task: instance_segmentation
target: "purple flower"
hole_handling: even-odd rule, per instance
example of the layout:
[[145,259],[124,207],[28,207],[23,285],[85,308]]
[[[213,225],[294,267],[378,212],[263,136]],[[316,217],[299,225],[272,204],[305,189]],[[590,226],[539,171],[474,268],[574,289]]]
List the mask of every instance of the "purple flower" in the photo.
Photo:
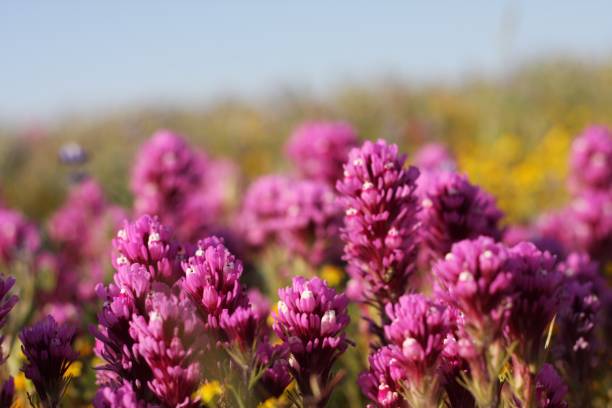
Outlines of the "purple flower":
[[338,294],[322,280],[316,277],[308,280],[302,277],[295,277],[291,286],[279,290],[278,310],[274,317],[273,329],[277,335],[289,348],[290,352],[289,363],[291,371],[298,384],[300,391],[305,398],[316,398],[311,387],[312,381],[317,381],[322,392],[321,401],[325,401],[329,396],[332,390],[328,389],[331,379],[331,370],[335,361],[346,349],[350,343],[343,331],[350,321],[347,311],[348,300],[344,294]]
[[22,350],[28,361],[24,364],[23,371],[26,377],[32,381],[40,400],[45,406],[58,407],[69,379],[64,376],[71,364],[79,357],[72,347],[72,343],[75,337],[75,328],[66,324],[59,326],[50,315],[34,325],[23,329],[19,337],[22,343]]
[[431,260],[442,258],[450,249],[453,243],[466,239],[471,239],[483,235],[498,239],[502,238],[498,224],[503,215],[496,205],[494,198],[474,185],[470,184],[466,176],[456,173],[439,173],[425,190],[421,203],[422,207],[420,214],[423,248]]
[[284,196],[286,208],[282,227],[278,233],[281,244],[287,248],[291,253],[299,255],[313,265],[317,266],[326,261],[339,260],[341,251],[338,236],[341,224],[341,210],[333,190],[327,185],[320,182],[305,180],[293,183],[286,191]]
[[560,289],[561,275],[555,268],[555,258],[547,252],[541,252],[534,244],[527,242],[518,244],[510,249],[510,256],[512,265],[513,281],[512,285],[514,294],[506,333],[510,341],[519,341],[518,352],[522,359],[528,362],[536,361],[541,349],[546,331],[559,307],[561,294]]
[[398,347],[394,346],[385,346],[374,352],[368,357],[369,365],[369,370],[360,374],[358,380],[358,385],[369,400],[373,402],[377,407],[386,408],[406,408],[408,404],[401,395],[403,391],[401,381],[405,379],[405,372],[397,367],[397,362],[396,355],[401,353]]
[[612,250],[612,193],[606,192],[585,191],[574,199],[567,207],[558,212],[546,214],[538,220],[538,228],[543,236],[561,241],[568,251],[579,251],[586,252],[594,258],[602,260],[607,260],[611,258]]
[[554,368],[549,364],[544,364],[536,376],[536,406],[539,408],[566,408],[568,405],[565,399],[568,390],[567,387]]
[[[9,276],[6,279],[0,276],[0,329],[4,327],[7,322],[9,313],[17,303],[19,299],[16,295],[9,295],[9,291],[11,290],[15,283],[15,278]],[[7,356],[4,356],[1,345],[2,345],[5,336],[0,335],[0,364],[6,360]]]
[[243,351],[247,351],[251,350],[255,344],[265,332],[267,314],[260,314],[256,308],[250,306],[241,306],[237,308],[231,313],[226,309],[222,310],[220,318],[220,326],[223,330],[230,341],[235,344]]
[[278,239],[278,233],[284,226],[287,209],[286,202],[284,198],[287,190],[291,187],[291,179],[282,176],[272,175],[268,175],[255,180],[246,191],[240,216],[240,229],[244,232],[246,241],[252,246],[258,248],[263,246]]
[[591,190],[612,191],[612,133],[606,126],[591,126],[586,128],[582,134],[574,140],[571,150],[570,161],[571,176],[570,181],[570,186],[576,191]]
[[179,247],[173,239],[171,230],[160,222],[157,217],[142,215],[134,223],[124,222],[124,227],[117,232],[117,236],[113,241],[113,266],[117,269],[130,264],[140,264],[147,268],[153,280],[157,280],[172,284],[180,277],[181,273],[177,258]]
[[4,381],[0,390],[0,407],[9,408],[13,406],[13,404],[15,389],[14,380],[12,376],[5,381]]
[[331,188],[323,182],[306,180],[292,180],[279,176],[266,176],[253,183],[246,194],[241,219],[241,226],[250,245],[260,247],[270,243],[281,245],[291,253],[299,256],[316,266],[325,261],[333,261],[339,257],[339,244],[337,237],[341,221],[341,209]]
[[149,313],[147,317],[135,315],[130,325],[130,333],[136,341],[133,347],[136,353],[143,357],[152,370],[153,378],[148,384],[151,391],[164,405],[176,407],[185,407],[198,406],[199,402],[192,397],[198,386],[201,374],[199,360],[202,356],[204,338],[201,325],[190,302],[186,299],[181,301],[177,297],[155,292],[148,300],[147,309]]
[[408,400],[413,404],[417,401],[435,402],[439,400],[441,391],[440,386],[441,379],[439,378],[443,352],[445,348],[445,340],[452,327],[452,323],[450,311],[445,305],[429,299],[419,294],[401,296],[396,304],[388,304],[386,310],[390,323],[384,327],[385,336],[388,342],[397,347],[392,349],[392,354],[395,359],[391,364],[402,369],[404,374],[403,384],[408,390]]
[[355,130],[346,122],[309,122],[303,124],[294,131],[286,146],[286,151],[288,156],[304,177],[325,182],[332,186],[342,175],[342,166],[348,156],[350,149],[357,144],[357,138]]
[[280,397],[292,379],[287,359],[289,352],[288,347],[284,344],[272,346],[266,342],[262,342],[257,349],[257,360],[259,364],[267,367],[262,375],[260,379],[260,383],[266,394],[275,397]]
[[228,186],[220,183],[211,183],[207,172],[211,171],[211,178],[225,173],[229,169],[211,168],[209,159],[201,152],[191,148],[182,137],[167,130],[160,130],[154,134],[148,142],[141,147],[132,170],[132,180],[131,184],[135,199],[134,207],[137,214],[157,214],[165,224],[170,225],[181,239],[192,240],[207,231],[213,221],[220,216],[222,204],[220,200],[224,193],[215,189],[219,188],[224,189]]
[[480,237],[474,240],[464,240],[453,245],[451,251],[442,259],[436,262],[433,267],[433,272],[436,279],[436,293],[439,297],[458,309],[464,314],[468,325],[474,329],[478,338],[491,340],[500,335],[504,324],[509,314],[512,303],[513,285],[512,287],[513,272],[509,261],[510,253],[509,249],[488,237]]
[[348,161],[344,166],[344,176],[337,184],[337,189],[341,195],[345,211],[344,227],[342,231],[342,238],[345,242],[344,258],[349,264],[348,271],[353,279],[361,280],[366,286],[366,297],[377,299],[382,304],[396,299],[403,294],[408,285],[408,280],[415,272],[417,214],[418,206],[415,194],[416,182],[419,172],[415,167],[404,168],[405,156],[399,155],[397,145],[388,145],[383,139],[374,143],[367,140],[362,147],[351,150]]
[[125,382],[116,387],[105,386],[100,388],[97,392],[93,401],[94,408],[116,408],[120,407],[125,408],[148,408],[150,405],[138,399],[137,396],[129,382]]
[[105,272],[108,268],[107,255],[111,247],[110,239],[125,217],[123,210],[108,203],[101,187],[97,182],[90,178],[72,187],[64,205],[54,213],[48,224],[50,237],[58,247],[57,262],[56,268],[58,272],[56,289],[52,295],[54,301],[78,303],[83,300],[92,300],[95,296],[94,286],[98,282],[105,280]]
[[20,212],[13,210],[4,208],[0,208],[0,263],[11,263],[18,256],[24,254],[33,254],[40,248],[40,237],[36,227],[25,218]]
[[216,237],[210,237],[198,242],[198,247],[194,255],[181,264],[185,275],[182,285],[183,290],[188,294],[194,303],[201,318],[208,328],[219,329],[221,316],[225,309],[229,316],[239,307],[248,305],[248,299],[239,280],[243,270],[242,262],[229,252],[227,248],[223,245],[223,241]]

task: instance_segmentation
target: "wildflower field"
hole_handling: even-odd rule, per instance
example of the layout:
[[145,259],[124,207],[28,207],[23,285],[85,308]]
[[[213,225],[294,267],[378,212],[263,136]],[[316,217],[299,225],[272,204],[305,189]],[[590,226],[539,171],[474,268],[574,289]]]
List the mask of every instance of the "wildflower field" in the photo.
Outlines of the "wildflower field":
[[571,61],[551,61],[525,66],[502,80],[469,79],[457,85],[412,86],[400,81],[342,88],[322,98],[289,91],[260,104],[228,99],[198,110],[154,109],[121,113],[98,119],[68,118],[46,128],[0,129],[0,407],[343,407],[608,407],[612,402],[612,289],[612,64],[585,65]]

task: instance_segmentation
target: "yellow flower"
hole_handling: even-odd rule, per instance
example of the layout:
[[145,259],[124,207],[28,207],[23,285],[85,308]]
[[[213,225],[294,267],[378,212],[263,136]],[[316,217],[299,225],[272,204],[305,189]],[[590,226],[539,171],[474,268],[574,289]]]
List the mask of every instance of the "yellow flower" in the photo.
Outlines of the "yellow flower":
[[25,391],[26,389],[27,381],[28,381],[25,376],[24,372],[20,371],[14,377],[14,381],[15,389],[18,391]]
[[88,356],[92,354],[93,349],[92,345],[89,340],[83,337],[80,337],[76,339],[75,344],[75,348],[78,353],[82,356]]
[[199,388],[196,393],[204,403],[208,404],[214,401],[214,399],[223,393],[223,388],[217,380],[207,382],[201,386]]
[[72,376],[70,377],[76,378],[80,376],[82,372],[82,369],[83,365],[81,361],[74,361],[69,367],[66,372],[65,376],[67,377]]
[[337,287],[342,282],[344,273],[342,269],[336,266],[332,265],[324,265],[321,270],[320,276],[332,287]]

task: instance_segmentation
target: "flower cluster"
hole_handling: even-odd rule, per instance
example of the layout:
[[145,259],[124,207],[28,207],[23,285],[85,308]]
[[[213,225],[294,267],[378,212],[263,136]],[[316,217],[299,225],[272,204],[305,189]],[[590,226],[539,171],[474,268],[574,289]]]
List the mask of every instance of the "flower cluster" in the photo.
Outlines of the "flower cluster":
[[79,357],[72,347],[75,336],[75,328],[67,324],[59,325],[51,316],[47,317],[36,324],[23,330],[19,337],[22,343],[22,350],[28,361],[23,368],[26,377],[32,381],[43,406],[58,407],[70,379],[65,377],[67,371],[71,364]]
[[429,185],[423,187],[422,199],[421,203],[422,209],[420,213],[423,251],[430,254],[428,258],[432,260],[441,258],[450,250],[453,243],[466,239],[476,238],[482,235],[497,239],[501,239],[501,232],[498,224],[503,215],[496,206],[493,197],[470,183],[466,176],[451,172],[443,172],[432,178]]
[[333,383],[331,372],[334,363],[350,344],[344,332],[350,320],[347,311],[348,300],[345,295],[338,294],[319,278],[307,280],[302,277],[295,277],[291,286],[279,290],[278,310],[274,317],[273,328],[276,334],[288,347],[290,352],[289,365],[292,373],[304,398],[315,401],[319,404],[324,404],[329,397]]
[[[222,215],[227,186],[235,179],[233,166],[208,159],[204,153],[191,148],[182,137],[167,130],[160,130],[140,149],[133,168],[131,186],[135,198],[134,209],[137,214],[157,214],[163,223],[174,228],[179,238],[193,240],[210,230],[218,218]],[[218,183],[220,179],[226,180],[224,184]]]
[[272,242],[286,249],[292,254],[297,255],[316,266],[326,261],[335,261],[339,256],[337,236],[341,221],[341,212],[332,188],[320,181],[306,180],[293,180],[280,176],[266,176],[254,182],[246,193],[241,220],[241,227],[245,232],[247,241],[256,248]]
[[577,137],[572,145],[570,159],[571,174],[570,185],[575,191],[589,190],[612,191],[612,132],[604,126],[592,126],[585,129],[581,135]]
[[343,122],[310,122],[302,125],[294,131],[286,145],[287,156],[295,163],[300,173],[306,178],[325,182],[332,186],[342,177],[342,167],[348,156],[349,152],[357,143],[356,133],[350,124]]
[[[58,310],[61,306],[82,301],[92,300],[95,296],[94,288],[96,283],[106,279],[105,275],[110,266],[107,258],[110,247],[110,239],[126,213],[118,207],[108,203],[100,185],[92,179],[87,179],[78,184],[73,186],[64,205],[54,213],[49,222],[49,235],[51,239],[58,248],[55,264],[57,271],[57,289],[51,296],[51,309]],[[62,313],[55,313],[54,318],[61,318]]]
[[40,245],[40,236],[36,227],[17,211],[0,207],[0,263],[7,264],[12,262],[18,257],[24,254],[34,254],[38,249]]
[[405,156],[399,155],[397,146],[388,144],[383,139],[376,142],[366,141],[362,147],[351,150],[348,160],[344,167],[344,176],[337,184],[345,210],[344,227],[342,231],[342,237],[345,242],[344,257],[348,264],[348,271],[353,279],[363,282],[366,296],[382,304],[397,299],[407,288],[409,279],[415,271],[415,264],[417,244],[416,233],[418,205],[415,190],[419,171],[414,167],[404,168]]

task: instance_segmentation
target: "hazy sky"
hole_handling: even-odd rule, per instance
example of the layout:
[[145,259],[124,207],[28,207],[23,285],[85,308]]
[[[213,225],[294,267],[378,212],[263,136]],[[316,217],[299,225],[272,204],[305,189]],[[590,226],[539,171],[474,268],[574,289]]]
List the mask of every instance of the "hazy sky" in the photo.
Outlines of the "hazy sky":
[[534,56],[567,52],[590,59],[612,55],[612,2],[506,1],[431,2],[321,1],[295,2],[265,1],[209,3],[202,1],[45,1],[5,0],[0,3],[0,121],[44,120],[59,114],[78,112],[90,113],[148,102],[185,104],[208,101],[220,95],[255,96],[272,92],[284,85],[300,86],[318,91],[343,82],[365,80],[391,74],[416,80],[455,79],[467,73],[498,73]]

